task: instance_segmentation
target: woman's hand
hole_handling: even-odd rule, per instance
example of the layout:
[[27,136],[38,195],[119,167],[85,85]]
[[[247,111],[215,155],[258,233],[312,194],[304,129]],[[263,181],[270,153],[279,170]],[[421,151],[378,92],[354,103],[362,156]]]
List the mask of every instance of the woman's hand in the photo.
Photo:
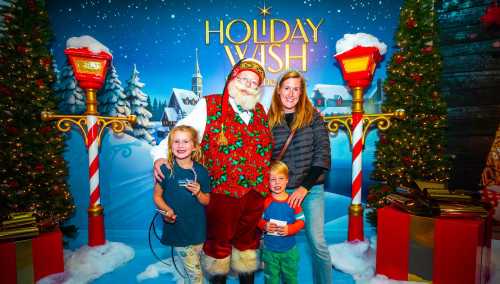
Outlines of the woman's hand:
[[187,183],[186,188],[187,190],[191,192],[193,196],[197,196],[201,191],[201,187],[199,183],[197,182],[192,182],[194,181]]
[[166,165],[167,167],[167,168],[171,169],[171,165],[170,167],[167,162],[167,159],[164,158],[160,158],[154,161],[154,176],[156,181],[161,182],[165,177],[161,170],[161,165]]
[[289,203],[290,207],[294,208],[300,205],[307,194],[308,192],[308,190],[302,186],[299,186],[290,196],[288,200],[288,205]]

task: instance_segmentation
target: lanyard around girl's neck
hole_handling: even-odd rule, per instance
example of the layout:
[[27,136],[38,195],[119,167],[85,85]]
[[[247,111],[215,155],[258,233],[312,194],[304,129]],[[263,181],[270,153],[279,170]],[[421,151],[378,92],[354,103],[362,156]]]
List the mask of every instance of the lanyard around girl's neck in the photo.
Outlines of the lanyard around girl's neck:
[[[194,182],[197,182],[197,174],[195,170],[194,169],[194,160],[192,164],[193,165],[189,168],[192,172],[194,177]],[[174,157],[173,162],[175,168],[175,164],[177,164],[179,168],[184,169],[186,168],[181,167],[176,161]]]

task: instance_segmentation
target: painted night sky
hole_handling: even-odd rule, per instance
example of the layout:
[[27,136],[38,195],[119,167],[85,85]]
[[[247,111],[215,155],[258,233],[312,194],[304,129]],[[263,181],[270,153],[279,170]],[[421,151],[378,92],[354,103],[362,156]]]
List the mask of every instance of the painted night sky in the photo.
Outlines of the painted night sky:
[[[66,40],[70,37],[88,34],[100,41],[110,49],[114,56],[113,61],[123,84],[129,79],[135,63],[140,73],[141,81],[146,84],[144,91],[151,97],[166,98],[174,88],[190,89],[195,60],[195,48],[199,49],[199,62],[203,80],[204,94],[219,93],[223,86],[225,77],[232,67],[223,45],[228,45],[236,57],[234,46],[224,36],[224,43],[220,45],[218,33],[210,33],[210,41],[208,46],[205,42],[205,21],[209,21],[210,31],[218,28],[219,20],[223,21],[225,30],[230,20],[241,19],[249,23],[252,28],[253,19],[258,21],[260,35],[259,40],[269,39],[269,23],[271,19],[280,19],[288,22],[292,33],[297,19],[303,24],[305,33],[310,41],[307,46],[307,70],[304,74],[308,81],[309,90],[315,84],[343,84],[339,69],[334,62],[335,44],[345,33],[354,33],[363,32],[372,34],[387,44],[389,48],[384,60],[376,72],[375,78],[385,77],[385,65],[393,51],[393,42],[394,32],[397,26],[401,1],[377,0],[352,1],[342,0],[328,1],[324,0],[278,1],[168,1],[164,0],[146,1],[128,1],[106,0],[82,1],[52,0],[47,4],[55,36],[53,49],[59,68],[63,65],[65,60],[63,52]],[[280,57],[284,58],[284,44],[290,44],[292,55],[299,55],[304,40],[295,38],[284,42],[273,51]],[[244,25],[240,22],[232,25],[230,35],[234,41],[240,41],[245,35]],[[306,18],[316,25],[322,20],[318,30],[317,42],[312,42],[312,29],[306,24]],[[262,19],[266,19],[268,36],[262,36]],[[282,26],[276,25],[277,39],[285,35]],[[252,36],[248,48],[247,55],[251,55],[255,46]],[[297,69],[301,67],[300,60],[291,60],[291,68]],[[276,69],[278,63],[267,54],[267,62]],[[259,8],[270,7],[270,15],[262,16]],[[267,72],[268,77],[275,80],[280,73]]]

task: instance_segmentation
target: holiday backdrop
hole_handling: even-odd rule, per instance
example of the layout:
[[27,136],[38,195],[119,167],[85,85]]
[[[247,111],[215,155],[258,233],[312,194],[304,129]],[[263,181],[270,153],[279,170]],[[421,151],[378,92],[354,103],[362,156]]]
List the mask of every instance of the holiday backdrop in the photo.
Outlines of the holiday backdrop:
[[[62,99],[59,109],[61,113],[82,113],[85,109],[85,98],[82,90],[78,88],[64,54],[66,42],[70,37],[90,35],[107,47],[113,55],[112,65],[108,70],[105,87],[98,93],[99,111],[105,115],[138,115],[138,123],[124,135],[118,136],[108,133],[101,143],[101,199],[108,213],[118,209],[106,207],[106,202],[125,208],[131,199],[142,204],[133,208],[153,208],[150,196],[153,183],[150,148],[163,139],[175,122],[188,114],[201,96],[221,92],[227,75],[233,63],[243,57],[253,57],[263,62],[267,74],[262,101],[267,109],[275,82],[283,72],[291,68],[303,73],[307,81],[307,93],[316,107],[325,115],[350,114],[352,96],[343,81],[340,70],[333,57],[336,52],[336,41],[349,33],[370,33],[387,45],[387,53],[375,72],[371,86],[365,90],[365,112],[380,113],[384,94],[382,87],[387,63],[394,51],[394,35],[399,19],[401,1],[212,1],[48,1],[47,6],[55,39],[53,43],[54,65],[59,78],[55,93]],[[325,190],[349,196],[351,191],[351,151],[348,137],[344,129],[331,136],[332,166]],[[86,150],[79,134],[75,131],[70,136],[66,157],[70,166],[69,182],[78,207],[87,208],[88,191]],[[373,129],[367,136],[363,156],[364,198],[370,181],[378,132]],[[145,219],[134,210],[123,210],[119,217],[130,221],[137,217],[137,225]],[[81,209],[75,216],[85,224],[86,213]],[[117,224],[116,220],[107,214],[106,223]]]

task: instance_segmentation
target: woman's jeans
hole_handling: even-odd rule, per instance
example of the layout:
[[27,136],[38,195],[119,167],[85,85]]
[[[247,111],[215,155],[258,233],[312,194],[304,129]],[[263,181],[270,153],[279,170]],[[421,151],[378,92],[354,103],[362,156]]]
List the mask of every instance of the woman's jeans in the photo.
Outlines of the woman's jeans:
[[309,191],[302,203],[302,207],[305,218],[305,231],[309,247],[311,251],[311,255],[313,276],[313,284],[332,284],[332,264],[330,254],[324,236],[324,208],[325,204],[324,199],[324,185],[314,185]]

